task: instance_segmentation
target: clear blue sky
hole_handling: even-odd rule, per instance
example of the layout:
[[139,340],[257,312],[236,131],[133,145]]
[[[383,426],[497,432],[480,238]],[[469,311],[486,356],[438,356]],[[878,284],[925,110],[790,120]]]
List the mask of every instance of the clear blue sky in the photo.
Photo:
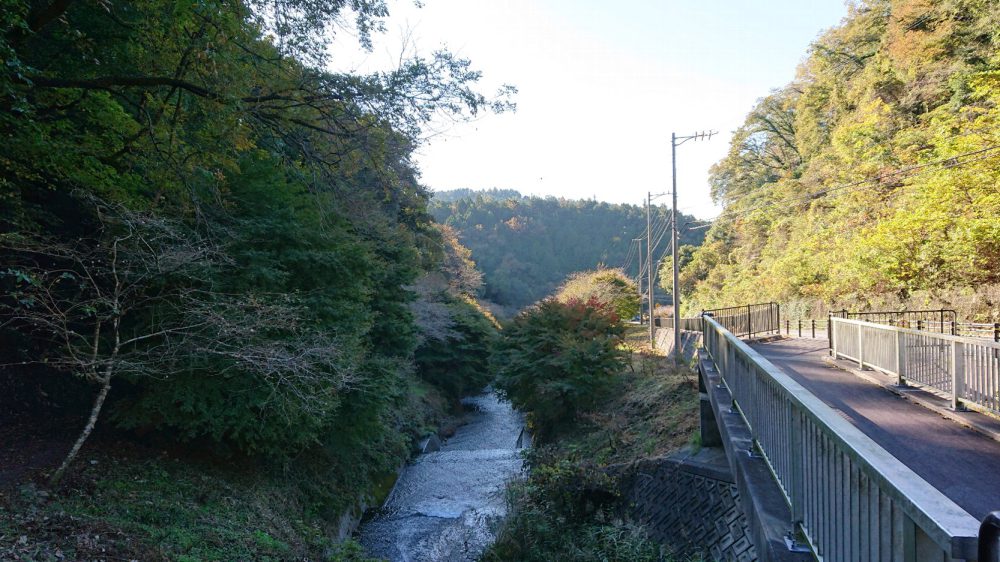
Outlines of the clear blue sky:
[[394,65],[402,52],[429,52],[443,45],[469,59],[483,72],[488,91],[505,82],[519,87],[517,113],[484,117],[467,124],[437,123],[416,156],[423,183],[434,190],[499,187],[517,189],[523,193],[640,204],[648,191],[659,193],[670,190],[670,133],[687,134],[707,128],[722,133],[709,142],[684,144],[678,151],[678,191],[681,208],[705,219],[717,213],[708,195],[707,171],[726,152],[732,131],[739,126],[757,99],[792,80],[809,44],[824,30],[838,24],[848,11],[843,0],[774,0],[753,2],[732,0],[572,0],[423,0],[423,8],[405,0],[391,3],[387,34],[376,37],[373,53],[359,53],[344,36],[333,47],[335,69],[376,70]]

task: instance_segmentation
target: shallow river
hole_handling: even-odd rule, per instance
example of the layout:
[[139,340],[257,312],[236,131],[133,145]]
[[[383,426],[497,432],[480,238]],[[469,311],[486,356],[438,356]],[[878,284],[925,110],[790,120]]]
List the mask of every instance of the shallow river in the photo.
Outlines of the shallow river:
[[490,393],[462,400],[467,409],[466,422],[437,451],[421,455],[405,468],[383,507],[374,518],[363,524],[359,532],[360,540],[372,556],[395,561],[473,561],[493,539],[492,527],[504,514],[503,490],[505,482],[519,473],[522,463],[517,441],[523,427],[523,417]]

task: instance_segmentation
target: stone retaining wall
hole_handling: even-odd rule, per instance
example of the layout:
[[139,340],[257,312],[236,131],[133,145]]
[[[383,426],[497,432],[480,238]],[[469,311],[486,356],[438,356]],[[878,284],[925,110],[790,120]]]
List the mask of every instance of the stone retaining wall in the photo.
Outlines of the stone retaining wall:
[[623,480],[623,495],[627,502],[626,513],[632,520],[645,526],[653,539],[682,556],[701,554],[709,560],[738,561],[757,561],[757,555],[749,534],[747,518],[742,511],[740,497],[726,461],[724,452],[705,449],[697,455],[682,454],[664,458],[646,460],[628,467]]

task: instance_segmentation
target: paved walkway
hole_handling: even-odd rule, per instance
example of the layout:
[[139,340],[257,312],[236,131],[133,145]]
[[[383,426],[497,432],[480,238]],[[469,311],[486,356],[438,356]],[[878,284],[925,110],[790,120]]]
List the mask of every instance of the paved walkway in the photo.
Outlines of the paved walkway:
[[828,355],[827,341],[791,338],[764,343],[753,343],[752,347],[843,416],[889,452],[979,520],[989,512],[1000,509],[1000,443],[973,431],[826,362],[823,358]]

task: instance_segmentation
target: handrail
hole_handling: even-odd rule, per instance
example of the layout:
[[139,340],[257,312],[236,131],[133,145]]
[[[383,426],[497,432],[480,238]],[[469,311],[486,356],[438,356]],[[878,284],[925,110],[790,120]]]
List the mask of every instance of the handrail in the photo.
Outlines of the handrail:
[[751,431],[755,446],[759,449],[785,495],[795,521],[817,554],[827,560],[875,561],[885,559],[902,559],[919,545],[935,544],[943,557],[975,559],[979,522],[815,396],[731,333],[711,316],[703,319],[703,344],[731,393],[733,401]]
[[984,519],[980,527],[979,535],[978,556],[978,562],[1000,562],[1000,511],[995,511],[988,514]]
[[[937,322],[941,333],[944,333],[945,326],[950,326],[950,334],[954,336],[957,317],[957,311],[950,309],[906,310],[894,311],[850,311],[843,309],[839,311],[831,312],[831,316],[850,319],[864,320],[877,323],[894,325],[898,322],[908,322],[917,321],[919,330],[922,322],[932,323]],[[946,321],[946,317],[951,319]]]
[[1000,343],[987,340],[984,338],[974,338],[966,336],[959,336],[919,330],[860,320],[833,317],[833,321],[837,323],[849,323],[876,327],[884,330],[897,331],[916,335],[925,336],[948,341],[953,341],[974,343],[986,346],[995,349],[1000,349]]
[[845,358],[857,362],[859,369],[869,367],[897,377],[900,385],[915,384],[950,399],[954,409],[970,408],[990,415],[1000,415],[1000,343],[982,339],[927,332],[863,321],[831,317],[832,327],[830,339],[831,355],[835,358]]

